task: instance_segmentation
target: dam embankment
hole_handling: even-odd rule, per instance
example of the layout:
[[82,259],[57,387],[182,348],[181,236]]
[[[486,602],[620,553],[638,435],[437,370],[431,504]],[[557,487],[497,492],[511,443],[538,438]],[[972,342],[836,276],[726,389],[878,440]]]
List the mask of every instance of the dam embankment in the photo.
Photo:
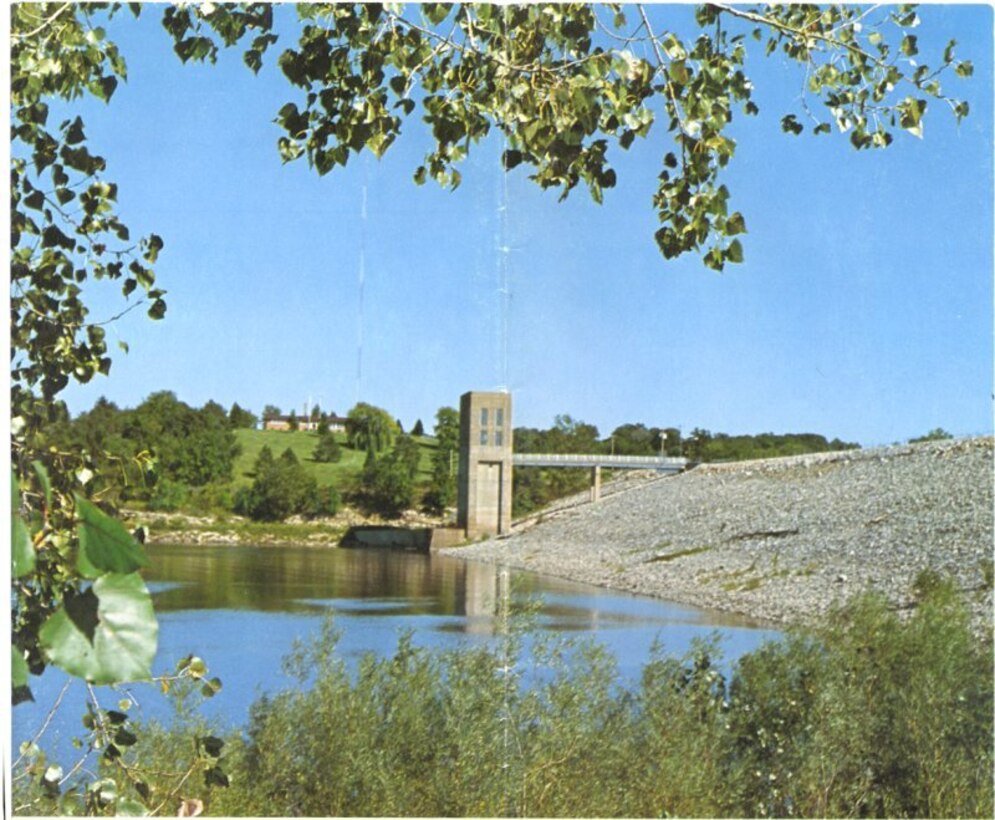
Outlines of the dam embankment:
[[917,599],[916,582],[926,570],[952,578],[968,599],[977,623],[992,623],[993,486],[993,438],[966,439],[698,467],[678,476],[660,478],[651,473],[619,479],[597,504],[567,504],[516,526],[508,536],[442,552],[709,608],[724,610],[779,623],[807,622],[820,617],[834,605],[866,589],[878,590],[898,609],[912,609]]

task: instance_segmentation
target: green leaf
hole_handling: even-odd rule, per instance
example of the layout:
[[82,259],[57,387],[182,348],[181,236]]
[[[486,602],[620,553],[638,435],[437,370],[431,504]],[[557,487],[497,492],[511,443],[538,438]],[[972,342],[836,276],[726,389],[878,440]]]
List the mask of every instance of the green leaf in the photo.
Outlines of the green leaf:
[[743,263],[744,257],[742,246],[739,240],[733,240],[732,242],[726,250],[724,255],[726,260],[735,263]]
[[76,508],[80,521],[78,526],[79,546],[77,568],[84,577],[94,578],[106,572],[125,574],[131,573],[148,564],[148,560],[142,548],[120,523],[80,496],[76,496]]
[[229,786],[229,779],[220,766],[215,766],[205,771],[205,784],[208,786],[217,785],[223,787]]
[[961,61],[955,68],[955,73],[962,78],[966,78],[973,75],[973,64],[969,61]]
[[149,812],[146,806],[139,802],[128,798],[123,798],[116,801],[115,806],[115,816],[148,816]]
[[34,546],[27,526],[17,511],[20,506],[20,494],[16,474],[12,469],[11,476],[11,536],[12,574],[14,578],[21,577],[30,573],[34,570],[36,556]]
[[672,62],[669,68],[669,74],[671,79],[680,85],[685,85],[689,82],[690,76],[684,61],[682,60],[677,60]]
[[87,791],[91,794],[95,795],[101,804],[106,804],[116,800],[118,794],[116,782],[110,778],[106,778],[93,782],[87,787]]
[[730,236],[738,234],[746,233],[745,221],[743,215],[739,212],[735,212],[727,219],[725,233]]
[[116,89],[118,82],[116,78],[112,76],[107,76],[94,81],[89,84],[89,88],[94,95],[105,102],[109,101],[111,97]]
[[83,128],[83,121],[78,115],[65,132],[65,140],[68,145],[75,145],[85,140],[85,136]]
[[214,736],[206,736],[198,739],[199,744],[205,755],[212,758],[220,758],[224,745],[224,741]]
[[429,3],[422,6],[423,13],[430,23],[437,25],[443,21],[448,15],[452,7],[448,4],[438,3]]
[[900,116],[899,121],[901,127],[907,130],[914,135],[920,138],[923,136],[922,121],[922,117],[925,112],[927,105],[926,100],[909,98],[898,104],[897,108]]
[[222,689],[222,681],[216,677],[209,680],[205,681],[201,688],[202,695],[207,698],[211,698]]
[[723,252],[718,248],[712,248],[708,253],[704,255],[703,260],[704,264],[710,269],[721,272],[723,269]]
[[148,316],[153,319],[158,320],[163,318],[166,312],[166,303],[161,299],[156,299],[147,312]]
[[44,206],[45,200],[43,192],[40,190],[34,190],[23,199],[24,205],[35,210],[41,210]]
[[98,578],[86,592],[66,599],[63,606],[48,618],[39,631],[39,643],[50,661],[68,673],[96,684],[102,684],[149,679],[156,649],[158,629],[150,595],[138,573],[125,574],[109,574]]
[[127,715],[123,712],[115,710],[107,710],[106,716],[112,725],[118,726],[123,724],[128,720]]
[[520,164],[523,160],[523,156],[520,151],[513,149],[507,149],[502,156],[502,160],[505,170],[511,170]]
[[28,682],[29,669],[22,650],[12,644],[11,649],[11,679],[13,688],[17,688],[26,686]]
[[797,121],[795,115],[790,114],[783,117],[781,121],[782,130],[787,133],[792,133],[796,135],[801,134],[804,129],[803,125]]
[[21,518],[16,515],[12,515],[12,576],[18,578],[29,574],[34,570],[35,562],[35,553],[29,531]]
[[31,462],[31,466],[36,475],[44,493],[45,503],[47,508],[51,508],[52,504],[52,499],[51,482],[46,468],[42,462],[36,460]]
[[258,73],[262,66],[262,56],[260,52],[253,49],[248,49],[243,56],[243,60],[247,67],[255,73]]
[[207,671],[207,667],[205,663],[201,658],[194,656],[189,658],[185,667],[191,676],[197,679],[201,678]]
[[147,241],[147,249],[145,254],[145,258],[150,264],[154,264],[157,260],[158,254],[162,249],[164,245],[163,240],[157,235],[153,233],[149,237]]

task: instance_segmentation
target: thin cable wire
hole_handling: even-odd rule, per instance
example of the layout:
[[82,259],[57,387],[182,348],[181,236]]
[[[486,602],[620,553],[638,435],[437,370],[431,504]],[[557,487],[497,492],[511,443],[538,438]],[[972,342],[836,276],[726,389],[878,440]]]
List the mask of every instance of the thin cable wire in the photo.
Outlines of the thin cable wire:
[[504,777],[504,797],[505,801],[504,812],[505,816],[514,816],[513,784],[511,766],[511,726],[510,688],[513,683],[511,674],[513,670],[512,657],[510,613],[510,578],[508,568],[502,567],[497,577],[500,614],[500,629],[502,637],[502,663],[501,670],[503,677],[503,761],[501,766]]
[[364,334],[364,306],[366,266],[365,260],[367,225],[368,167],[364,156],[360,222],[360,240],[358,272],[357,345],[355,400],[354,404],[359,402],[362,397],[362,378]]
[[[499,380],[502,390],[509,390],[508,353],[509,339],[510,287],[510,253],[508,217],[509,204],[507,172],[501,172],[501,202],[499,210],[500,218],[501,245],[499,250],[498,289],[499,337],[498,348],[499,364],[498,362]],[[506,135],[504,142],[507,150],[508,139]]]

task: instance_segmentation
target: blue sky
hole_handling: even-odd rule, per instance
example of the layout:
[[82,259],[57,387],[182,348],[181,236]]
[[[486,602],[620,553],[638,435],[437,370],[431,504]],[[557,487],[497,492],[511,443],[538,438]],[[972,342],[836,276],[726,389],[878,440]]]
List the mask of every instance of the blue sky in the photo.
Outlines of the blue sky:
[[[420,417],[429,428],[436,410],[470,389],[512,389],[516,425],[546,427],[559,412],[595,424],[605,436],[625,421],[736,433],[809,431],[868,444],[896,442],[941,426],[958,435],[992,432],[993,187],[992,182],[992,9],[985,6],[927,6],[920,9],[919,47],[927,63],[953,36],[976,69],[970,81],[948,80],[947,91],[970,100],[972,114],[962,124],[932,103],[923,141],[902,133],[888,151],[855,152],[844,137],[790,137],[781,133],[779,119],[794,107],[804,77],[780,58],[752,54],[747,66],[762,115],[733,122],[738,150],[725,178],[735,208],[747,215],[746,262],[717,275],[692,257],[666,263],[652,242],[657,222],[650,201],[669,138],[662,127],[613,158],[620,182],[599,208],[579,189],[564,203],[530,183],[523,172],[501,173],[497,138],[481,144],[462,168],[464,184],[454,192],[412,184],[411,175],[428,146],[415,120],[383,159],[359,157],[321,179],[301,162],[283,167],[275,150],[277,109],[297,95],[274,66],[279,42],[257,78],[243,67],[239,51],[223,54],[217,66],[182,65],[171,51],[157,8],[147,6],[139,22],[120,14],[107,28],[128,60],[129,78],[108,105],[81,103],[91,149],[108,158],[108,178],[118,183],[121,214],[136,235],[156,231],[166,242],[156,271],[170,306],[164,321],[153,323],[137,310],[115,324],[110,334],[128,342],[130,353],[118,353],[110,376],[64,392],[73,414],[89,408],[99,395],[131,407],[155,390],[170,389],[193,406],[211,399],[260,411],[266,403],[301,412],[306,399],[343,414],[359,399],[383,406],[409,427]],[[120,312],[120,296],[98,291],[91,296],[97,320]],[[654,8],[656,19],[687,19],[686,9]]]

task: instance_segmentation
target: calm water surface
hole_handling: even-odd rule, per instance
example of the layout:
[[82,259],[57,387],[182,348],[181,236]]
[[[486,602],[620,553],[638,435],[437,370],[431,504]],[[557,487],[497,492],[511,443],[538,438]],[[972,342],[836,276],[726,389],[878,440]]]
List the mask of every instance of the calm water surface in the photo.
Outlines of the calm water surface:
[[[368,651],[381,655],[393,653],[400,634],[411,631],[416,645],[440,648],[485,644],[501,631],[500,607],[506,583],[515,600],[540,600],[539,632],[587,635],[605,644],[617,658],[622,677],[635,682],[655,640],[661,641],[669,653],[682,654],[694,638],[720,633],[726,658],[736,658],[777,633],[735,617],[523,572],[504,573],[496,566],[447,557],[391,551],[274,547],[184,546],[157,545],[149,548],[151,565],[145,574],[160,622],[159,651],[153,668],[156,674],[172,669],[179,658],[193,653],[207,660],[211,675],[221,677],[225,687],[204,709],[228,726],[244,725],[250,704],[261,694],[293,685],[281,671],[281,663],[294,641],[316,635],[329,614],[342,635],[337,650],[351,664]],[[61,689],[66,678],[51,670],[31,684],[37,702],[13,709],[15,752],[19,741],[34,735]],[[75,681],[42,745],[53,750],[66,748],[78,729],[86,691]],[[141,717],[167,717],[168,709],[153,687],[135,686]],[[105,706],[114,706],[120,695],[104,693]]]

